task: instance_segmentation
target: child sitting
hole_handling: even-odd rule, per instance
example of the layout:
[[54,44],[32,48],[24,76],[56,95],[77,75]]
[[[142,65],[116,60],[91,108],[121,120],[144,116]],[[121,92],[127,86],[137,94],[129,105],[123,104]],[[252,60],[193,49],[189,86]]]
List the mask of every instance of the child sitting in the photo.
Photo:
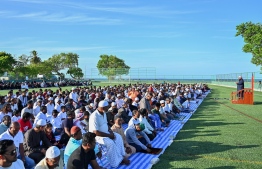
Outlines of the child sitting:
[[58,141],[56,141],[54,134],[52,130],[53,126],[51,123],[47,123],[46,127],[45,125],[45,130],[44,131],[47,138],[53,146],[57,146],[58,148],[62,148],[62,144],[61,146]]
[[61,125],[62,123],[60,118],[58,117],[56,116],[58,116],[58,112],[57,110],[53,110],[52,112],[52,116],[50,120],[50,124],[51,123],[53,127],[53,131],[55,136],[60,135],[62,131]]
[[21,115],[20,111],[16,110],[14,111],[14,115],[11,119],[12,122],[15,122],[19,120],[20,118],[21,120],[21,116],[19,115]]

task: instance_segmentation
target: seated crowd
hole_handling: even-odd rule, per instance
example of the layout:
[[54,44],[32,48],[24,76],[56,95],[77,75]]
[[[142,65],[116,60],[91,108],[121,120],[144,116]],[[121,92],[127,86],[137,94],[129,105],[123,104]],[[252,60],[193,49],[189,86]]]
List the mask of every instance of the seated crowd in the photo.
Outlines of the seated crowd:
[[[191,102],[197,102],[197,98],[202,97],[202,94],[208,90],[208,86],[204,84],[178,84],[141,84],[98,87],[94,86],[78,87],[73,87],[71,91],[59,89],[55,91],[49,89],[27,90],[20,90],[14,94],[12,89],[7,95],[0,97],[0,167],[6,168],[47,169],[63,169],[64,167],[69,169],[86,168],[90,165],[95,169],[104,167],[99,166],[96,160],[106,156],[111,167],[117,167],[120,165],[128,165],[133,162],[128,159],[131,155],[137,152],[150,153],[151,143],[159,133],[169,126],[171,120],[175,120],[179,113],[188,111]],[[128,126],[125,130],[122,126],[124,124]],[[187,102],[186,106],[182,103]]]

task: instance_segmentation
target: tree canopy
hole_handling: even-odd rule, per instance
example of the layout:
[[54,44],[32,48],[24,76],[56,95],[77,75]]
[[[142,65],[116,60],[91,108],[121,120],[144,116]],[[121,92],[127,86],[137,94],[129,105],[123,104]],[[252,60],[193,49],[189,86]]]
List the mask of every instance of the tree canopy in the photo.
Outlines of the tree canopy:
[[118,57],[111,55],[107,55],[103,54],[105,55],[100,55],[100,59],[97,64],[97,67],[99,71],[99,75],[100,74],[104,76],[107,76],[108,78],[112,76],[116,76],[127,75],[129,74],[129,71],[130,67],[129,66],[125,64],[124,60],[118,58]]
[[12,71],[14,66],[16,63],[16,61],[14,57],[9,53],[4,52],[0,52],[0,74],[2,74],[8,71]]
[[42,60],[39,56],[37,51],[33,50],[34,51],[31,51],[29,56],[24,54],[23,54],[17,58],[12,57],[12,55],[8,53],[4,52],[0,52],[0,73],[3,74],[4,72],[8,72],[11,76],[17,78],[15,79],[21,78],[25,78],[23,77],[28,76],[30,78],[35,78],[39,74],[43,75],[48,78],[49,78],[53,75],[57,75],[58,76],[62,79],[64,79],[65,75],[62,71],[64,71],[68,74],[73,78],[78,79],[82,78],[84,75],[81,68],[78,67],[78,60],[79,56],[75,53],[62,53],[53,55],[53,56],[46,60],[42,61]]
[[[252,57],[251,62],[257,66],[261,65],[262,67],[262,25],[259,23],[246,22],[239,25],[236,28],[237,31],[236,36],[240,36],[241,35],[243,37],[245,44],[242,48],[245,53],[251,53],[252,55]],[[262,69],[262,68],[261,66],[261,71]]]

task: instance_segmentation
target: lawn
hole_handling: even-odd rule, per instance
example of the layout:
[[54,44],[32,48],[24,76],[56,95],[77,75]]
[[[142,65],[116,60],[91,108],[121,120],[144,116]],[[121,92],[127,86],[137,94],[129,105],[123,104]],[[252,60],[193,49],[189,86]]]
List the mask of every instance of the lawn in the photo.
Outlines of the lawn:
[[[262,119],[261,115],[262,103],[262,93],[255,93],[255,105],[232,105],[229,100],[215,100],[211,98],[229,98],[229,93],[235,89],[223,87],[211,86],[213,90],[187,123],[177,135],[172,145],[166,149],[165,153],[160,156],[160,162],[153,167],[153,169],[178,168],[189,168],[228,169],[238,168],[249,169],[262,168]],[[252,117],[241,114],[239,111]],[[234,108],[234,110],[226,106]]]

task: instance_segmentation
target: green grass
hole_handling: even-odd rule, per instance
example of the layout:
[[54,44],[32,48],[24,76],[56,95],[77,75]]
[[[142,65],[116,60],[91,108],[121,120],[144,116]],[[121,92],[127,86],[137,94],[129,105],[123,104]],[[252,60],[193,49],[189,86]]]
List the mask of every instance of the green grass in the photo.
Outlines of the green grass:
[[255,105],[233,105],[227,100],[218,100],[219,102],[209,98],[217,97],[215,98],[229,98],[230,92],[235,90],[235,89],[223,87],[211,86],[213,90],[187,123],[184,126],[175,139],[171,146],[167,148],[163,155],[160,156],[160,162],[153,167],[153,169],[176,168],[189,168],[228,169],[238,168],[249,169],[262,168],[262,123],[259,122],[225,106],[226,105],[249,115],[262,121],[261,113],[262,105],[262,94],[258,92],[255,93]]

